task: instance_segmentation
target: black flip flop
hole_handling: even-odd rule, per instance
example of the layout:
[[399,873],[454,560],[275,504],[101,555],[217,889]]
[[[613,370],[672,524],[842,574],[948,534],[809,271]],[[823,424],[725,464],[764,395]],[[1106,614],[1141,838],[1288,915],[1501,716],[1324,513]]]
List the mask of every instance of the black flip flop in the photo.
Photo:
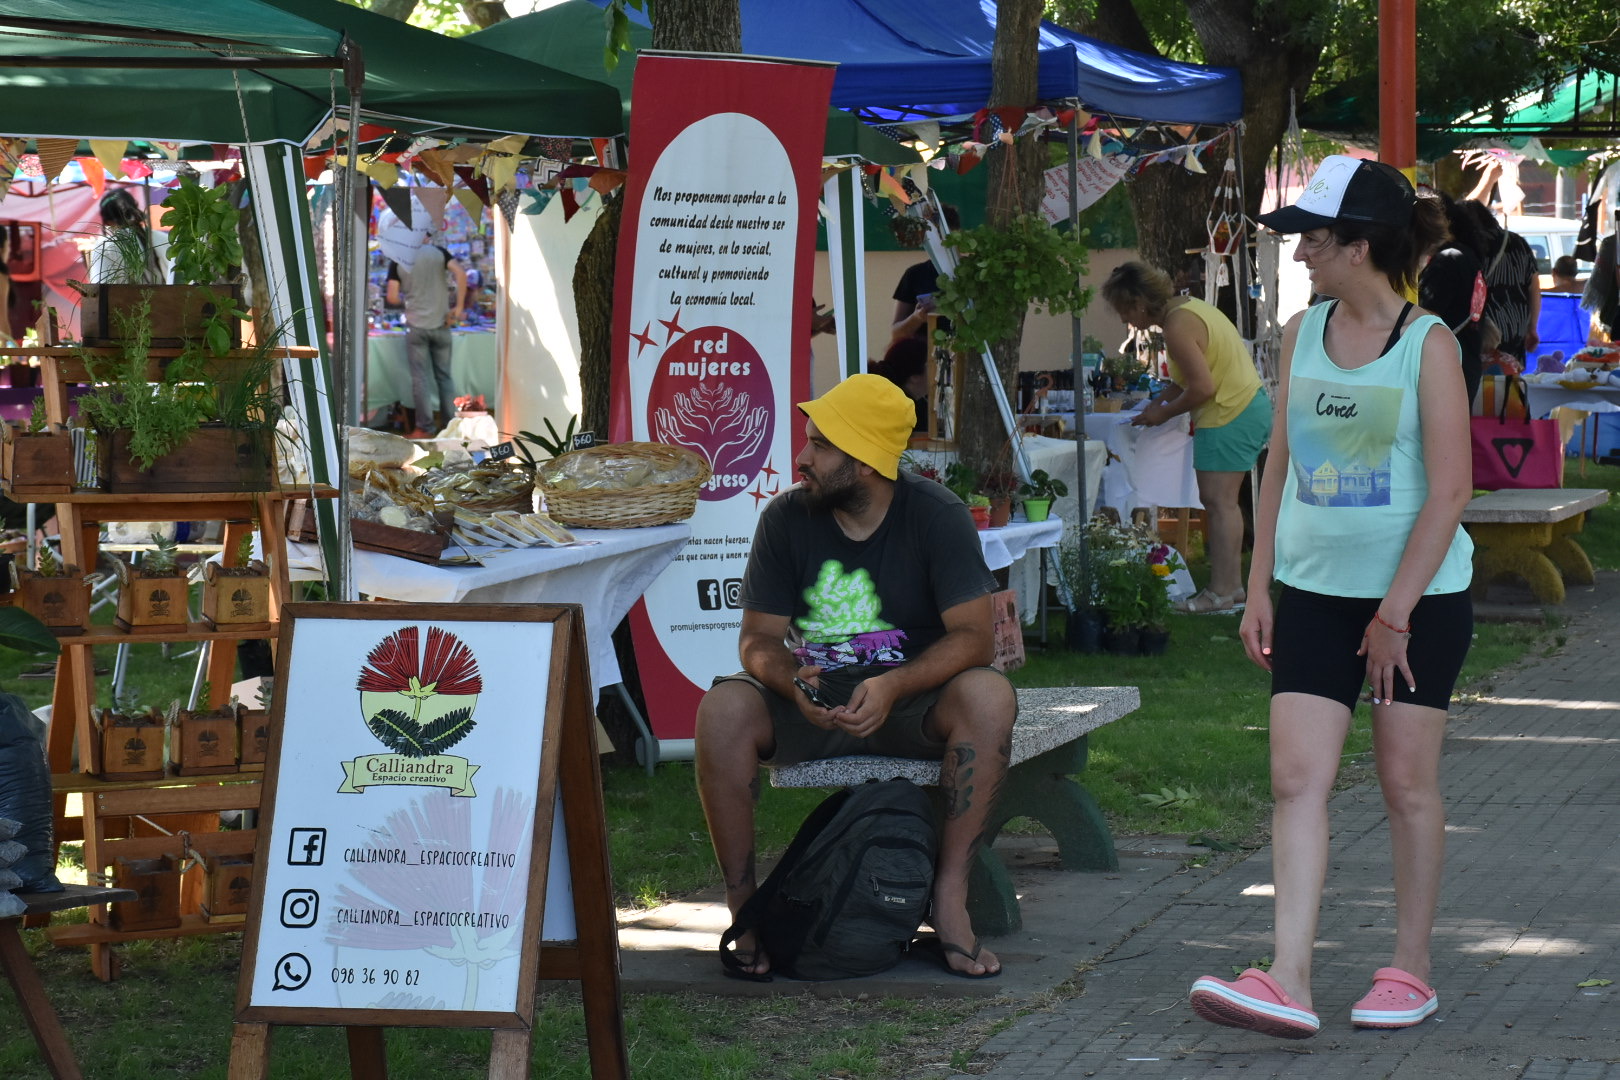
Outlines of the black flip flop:
[[747,969],[757,961],[758,952],[722,951],[722,973],[725,977],[743,981],[764,983],[773,981],[774,973],[768,970],[764,972],[754,972]]
[[956,977],[973,980],[993,979],[1001,974],[1001,968],[976,974],[952,967],[949,961],[949,954],[961,956],[972,962],[977,962],[982,948],[982,942],[975,940],[971,951],[936,937],[922,939],[917,943],[918,947],[934,955],[946,973]]

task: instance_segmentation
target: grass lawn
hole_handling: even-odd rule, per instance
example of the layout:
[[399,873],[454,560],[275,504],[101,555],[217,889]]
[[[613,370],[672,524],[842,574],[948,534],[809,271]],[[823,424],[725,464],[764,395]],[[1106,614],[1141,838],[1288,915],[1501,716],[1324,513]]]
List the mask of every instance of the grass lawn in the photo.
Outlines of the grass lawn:
[[[1237,617],[1177,616],[1168,653],[1156,658],[1121,658],[1036,650],[1014,680],[1021,686],[1138,685],[1142,709],[1094,735],[1085,780],[1119,834],[1171,834],[1221,845],[1262,843],[1269,806],[1266,732],[1267,680],[1244,656],[1236,635]],[[978,1004],[959,1000],[721,999],[697,994],[626,996],[627,1026],[634,1075],[661,1080],[840,1077],[879,1080],[926,1063],[960,1069],[982,1037]],[[81,952],[51,949],[41,932],[25,932],[88,1076],[100,1080],[148,1080],[155,1075],[224,1078],[240,946],[237,934],[120,946],[125,966],[120,981],[106,986],[93,979]],[[715,883],[716,876],[689,763],[667,763],[650,779],[633,766],[608,769],[605,786],[616,890],[626,906],[647,906]],[[389,1033],[390,1068],[396,1077],[447,1080],[482,1076],[489,1038],[478,1032],[396,1030]],[[567,989],[544,994],[536,1026],[536,1075],[571,1079],[589,1075],[577,995]],[[1545,623],[1479,624],[1464,676],[1464,694],[1488,686],[1490,674],[1528,654],[1563,645],[1556,616]],[[340,1030],[288,1027],[275,1035],[272,1076],[323,1080],[345,1072],[345,1050]],[[165,701],[188,690],[195,659],[162,659],[157,646],[140,646],[129,681],[143,701]],[[760,851],[779,852],[822,792],[769,789],[761,808]],[[1600,569],[1620,569],[1620,510],[1611,505],[1591,513],[1584,545]],[[32,1080],[46,1076],[20,1023],[0,1028],[0,1078]],[[0,654],[0,682],[35,705],[49,701],[51,682],[17,679],[27,661]],[[1589,465],[1584,479],[1572,464],[1566,486],[1620,488],[1620,468]],[[1365,710],[1360,710],[1345,753],[1352,766],[1364,765],[1370,742]],[[17,1016],[9,989],[0,989],[0,1015]],[[111,648],[97,664],[112,667]]]

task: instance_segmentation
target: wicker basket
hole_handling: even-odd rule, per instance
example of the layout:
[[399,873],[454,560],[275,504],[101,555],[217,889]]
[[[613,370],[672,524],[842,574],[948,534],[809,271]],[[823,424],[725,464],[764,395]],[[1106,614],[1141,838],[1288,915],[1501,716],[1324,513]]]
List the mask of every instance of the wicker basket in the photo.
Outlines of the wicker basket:
[[697,474],[681,481],[618,489],[559,490],[548,483],[548,465],[542,465],[538,473],[538,487],[546,502],[546,514],[563,525],[587,528],[623,528],[656,526],[684,520],[693,514],[700,490],[713,471],[704,457],[684,447],[652,442],[631,442],[601,445],[572,452],[565,457],[585,456],[644,458],[658,468],[670,468],[685,459],[698,465]]

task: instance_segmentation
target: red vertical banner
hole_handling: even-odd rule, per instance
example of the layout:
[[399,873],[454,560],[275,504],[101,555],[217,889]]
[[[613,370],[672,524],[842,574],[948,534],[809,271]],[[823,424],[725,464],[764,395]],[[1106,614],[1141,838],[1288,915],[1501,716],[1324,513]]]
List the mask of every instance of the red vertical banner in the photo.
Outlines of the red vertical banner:
[[681,556],[657,579],[631,613],[636,655],[653,731],[662,740],[691,739],[697,702],[715,675],[737,671],[741,580],[758,513],[771,497],[794,481],[793,457],[803,438],[794,403],[809,397],[811,287],[823,142],[834,72],[831,66],[745,59],[643,55],[635,68],[626,201],[616,268],[610,437],[615,441],[644,440],[684,445],[704,455],[715,471],[691,520],[693,538]]

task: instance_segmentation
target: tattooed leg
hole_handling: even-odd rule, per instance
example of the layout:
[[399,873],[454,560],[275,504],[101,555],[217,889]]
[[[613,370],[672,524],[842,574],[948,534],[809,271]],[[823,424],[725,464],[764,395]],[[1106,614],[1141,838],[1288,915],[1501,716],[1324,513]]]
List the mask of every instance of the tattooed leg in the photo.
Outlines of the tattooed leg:
[[[1011,750],[1011,730],[1016,704],[1011,686],[1000,674],[977,668],[961,674],[948,683],[928,718],[933,730],[945,738],[947,749],[941,765],[940,783],[946,811],[936,875],[931,922],[941,939],[971,952],[976,940],[967,911],[967,890],[970,867],[985,837],[995,801],[1006,776]],[[972,975],[999,970],[999,961],[987,950],[980,951],[977,961],[948,953],[949,964]]]
[[[698,708],[696,732],[696,762],[699,793],[725,887],[728,908],[734,917],[756,890],[755,865],[755,807],[760,795],[759,761],[771,749],[772,732],[768,713],[758,690],[744,683],[723,683],[706,694]],[[748,971],[761,975],[769,971],[769,960],[757,948],[751,934],[739,939],[736,948]]]

